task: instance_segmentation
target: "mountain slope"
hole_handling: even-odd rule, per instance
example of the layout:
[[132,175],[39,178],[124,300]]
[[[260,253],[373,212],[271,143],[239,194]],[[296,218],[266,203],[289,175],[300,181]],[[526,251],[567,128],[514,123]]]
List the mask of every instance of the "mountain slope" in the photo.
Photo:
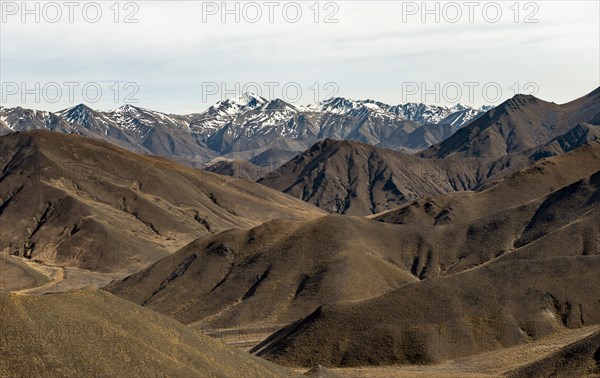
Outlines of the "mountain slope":
[[171,316],[185,324],[213,328],[258,324],[269,326],[285,324],[309,313],[323,303],[346,300],[358,300],[378,295],[417,280],[404,266],[395,248],[402,244],[405,236],[396,232],[396,226],[380,224],[360,218],[333,215],[305,222],[273,221],[248,230],[232,230],[208,238],[196,240],[173,255],[123,280],[114,282],[105,289],[119,296]]
[[[82,104],[54,113],[19,108],[0,108],[0,133],[41,129],[77,134],[102,139],[134,151],[169,157],[193,166],[205,164],[218,156],[234,159],[250,159],[271,149],[268,157],[257,158],[254,163],[262,166],[282,164],[317,141],[328,138],[356,140],[371,144],[386,143],[386,147],[400,149],[421,149],[438,142],[466,123],[482,114],[483,110],[477,110],[460,105],[451,108],[419,104],[389,105],[369,100],[359,101],[342,98],[334,98],[309,107],[296,106],[280,99],[269,100],[249,93],[239,97],[218,102],[201,113],[182,115],[168,114],[130,105],[123,106],[113,111],[103,112],[93,110]],[[427,123],[427,129],[414,133],[421,128],[422,123]]]
[[[552,186],[568,187],[594,172],[594,162],[600,162],[600,142],[595,147],[554,158],[557,162],[543,173],[535,167],[511,178],[514,182],[499,184],[481,193],[457,193],[434,198],[424,205],[424,214],[397,221],[398,217],[392,212],[376,217],[379,222],[355,217],[334,215],[301,222],[270,222],[248,230],[233,230],[195,241],[174,254],[124,280],[116,281],[106,288],[112,293],[172,316],[186,324],[211,327],[245,326],[256,323],[271,325],[288,322],[309,314],[318,306],[328,303],[369,298],[421,280],[459,273],[488,262],[519,247],[531,244],[547,233],[553,233],[565,224],[555,220],[551,226],[540,220],[563,209],[547,205],[546,196],[553,192]],[[563,218],[567,223],[586,215],[596,202],[586,205],[586,191],[582,189],[583,197],[570,193],[571,205],[579,208]],[[591,227],[581,240],[571,236],[556,245],[578,245],[587,250],[592,247],[590,239],[597,228],[587,221],[578,223],[578,227]],[[571,169],[583,160],[591,161],[591,166]],[[445,197],[462,197],[453,201],[447,200],[451,207],[443,207]],[[471,212],[472,206],[482,206],[482,213]],[[513,195],[512,188],[525,194],[519,197]],[[538,216],[540,223],[531,221]],[[523,190],[528,184],[532,190]],[[595,175],[593,185],[600,176]]]
[[514,370],[507,375],[512,378],[529,378],[563,376],[569,376],[592,377],[600,374],[600,332],[597,332],[585,338],[579,340],[540,360]]
[[195,238],[227,229],[252,226],[274,218],[295,219],[307,219],[320,216],[322,212],[307,204],[249,181],[240,179],[236,180],[179,165],[165,159],[136,154],[103,142],[77,136],[42,131],[5,135],[0,140],[1,187],[0,192],[0,233],[3,243],[3,251],[46,263],[107,272],[132,272],[183,246]]
[[208,171],[222,175],[254,181],[258,180],[261,177],[268,172],[267,169],[253,164],[247,161],[241,160],[219,160],[205,169]]
[[394,151],[377,148],[356,142],[327,140],[315,144],[311,148],[261,179],[257,182],[304,200],[328,211],[354,215],[367,215],[381,212],[411,201],[422,196],[440,194],[460,190],[467,190],[478,183],[478,169],[479,163],[470,161],[458,162],[450,162],[426,159]]
[[35,376],[39,377],[66,376],[148,377],[161,376],[245,377],[252,376],[269,377],[296,376],[293,372],[240,351],[232,349],[209,337],[199,334],[170,318],[120,299],[102,291],[87,290],[68,293],[40,296],[0,294],[0,375],[7,377]]
[[443,158],[451,156],[464,157],[497,158],[513,153],[523,151],[547,143],[552,139],[567,132],[579,124],[584,123],[600,125],[600,87],[585,96],[565,104],[559,105],[541,100],[532,96],[518,95],[491,110],[444,141],[422,152],[421,156],[431,158]]
[[401,224],[421,223],[429,225],[459,224],[474,221],[491,213],[509,209],[532,201],[547,195],[559,188],[566,187],[580,180],[595,173],[600,165],[600,141],[594,141],[566,154],[543,159],[521,170],[502,176],[496,176],[482,183],[476,192],[464,192],[450,193],[433,197],[426,196],[404,206],[372,216],[372,218],[383,222]]
[[258,354],[283,364],[299,365],[352,366],[403,363],[429,363],[513,345],[550,334],[565,327],[571,328],[600,323],[598,293],[600,289],[600,253],[597,242],[600,238],[600,174],[598,161],[599,141],[568,154],[542,161],[477,193],[455,193],[434,197],[419,206],[416,213],[411,205],[376,217],[380,221],[400,223],[396,233],[406,233],[410,230],[417,234],[405,250],[416,250],[411,270],[420,280],[380,296],[358,302],[340,302],[319,307],[313,313],[272,335],[254,349]]
[[190,117],[166,114],[128,105],[123,106],[112,112],[97,112],[83,105],[79,105],[62,111],[57,114],[78,128],[80,134],[88,136],[98,136],[111,142],[118,141],[120,145],[136,151],[149,153],[160,156],[175,156],[192,160],[204,163],[217,155],[198,139],[198,135],[202,135],[205,130],[195,127],[192,135]]
[[[189,163],[203,163],[214,158],[217,154],[191,134],[190,125],[191,120],[190,116],[169,115],[129,105],[123,106],[116,110],[109,112],[100,112],[82,104],[54,113],[19,108],[0,109],[0,123],[4,130],[3,134],[16,131],[47,130],[79,135],[101,139],[136,152],[172,157],[178,157]],[[204,132],[199,128],[195,128],[195,134],[200,135]]]
[[[228,154],[245,151],[259,151],[267,146],[271,147],[279,138],[310,143],[329,138],[344,140],[354,140],[372,144],[384,143],[391,148],[403,148],[405,144],[410,144],[410,149],[421,149],[438,142],[458,128],[484,112],[467,107],[461,106],[451,108],[431,106],[420,104],[409,104],[393,106],[369,100],[359,101],[338,97],[329,99],[319,104],[307,107],[299,107],[279,99],[269,101],[259,96],[245,95],[240,98],[219,102],[207,111],[208,115],[202,117],[201,125],[218,125],[216,132],[209,137],[207,142],[209,147],[224,154]],[[429,129],[443,128],[443,132],[422,132],[428,136],[419,138],[418,134],[410,135],[421,127],[423,123],[437,123]],[[296,153],[302,151],[289,146],[283,150]],[[283,159],[274,161],[284,163]]]
[[600,125],[581,123],[543,144],[497,157],[484,158],[450,157],[442,159],[431,159],[414,156],[348,141],[342,142],[328,141],[320,142],[258,181],[263,184],[307,201],[325,210],[356,215],[367,215],[388,210],[421,197],[457,191],[476,190],[489,181],[504,177],[547,157],[564,154],[590,142],[600,139]]
[[[600,289],[597,272],[600,267],[600,259],[595,255],[536,259],[505,259],[462,274],[422,281],[376,298],[357,303],[341,303],[322,307],[307,317],[283,329],[254,349],[262,356],[282,364],[310,366],[321,364],[328,366],[354,366],[378,364],[425,364],[513,345],[550,334],[566,326],[578,327],[582,324],[596,324],[600,321],[597,297],[592,294]],[[577,290],[566,290],[572,286]]]
[[51,112],[26,109],[20,107],[10,108],[0,107],[0,125],[2,128],[2,135],[15,131],[27,131],[40,129],[44,129],[66,133],[74,132],[76,128],[56,114]]
[[[448,124],[428,124],[416,128],[408,134],[400,132],[396,130],[383,142],[376,144],[377,147],[393,149],[409,152],[414,151],[419,151],[448,138],[456,131],[452,125]],[[396,147],[401,145],[401,148]]]

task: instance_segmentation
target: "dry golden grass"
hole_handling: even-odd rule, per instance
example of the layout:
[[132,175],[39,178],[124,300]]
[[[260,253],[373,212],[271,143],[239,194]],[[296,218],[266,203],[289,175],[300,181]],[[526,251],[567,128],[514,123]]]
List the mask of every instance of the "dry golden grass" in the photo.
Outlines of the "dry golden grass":
[[0,223],[0,253],[17,255],[51,266],[78,268],[104,273],[130,274],[175,251],[197,238],[233,228],[255,226],[273,218],[294,219],[310,219],[323,215],[322,211],[306,203],[247,180],[222,176],[179,165],[166,159],[136,154],[107,143],[78,136],[44,131],[36,131],[2,136],[0,140],[0,165],[3,171],[0,193],[1,202]]
[[0,294],[0,377],[58,377],[91,376],[114,377],[200,377],[279,377],[294,376],[291,371],[229,347],[213,339],[198,333],[172,319],[100,291],[86,290],[73,292],[40,296],[11,294]]

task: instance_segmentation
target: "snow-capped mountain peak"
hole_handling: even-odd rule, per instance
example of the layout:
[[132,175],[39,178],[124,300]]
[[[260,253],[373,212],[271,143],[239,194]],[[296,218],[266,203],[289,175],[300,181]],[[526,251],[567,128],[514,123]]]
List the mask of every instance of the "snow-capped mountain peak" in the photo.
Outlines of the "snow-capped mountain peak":
[[461,103],[457,103],[450,108],[451,109],[454,111],[459,111],[469,109],[470,107]]
[[358,102],[344,97],[334,97],[324,101],[320,105],[320,110],[339,114],[348,112],[352,110],[356,109],[360,106]]
[[115,110],[114,112],[118,114],[127,114],[136,115],[140,114],[140,113],[142,109],[129,104],[125,104]]
[[74,123],[82,126],[88,128],[91,121],[94,116],[94,111],[86,105],[82,104],[77,105],[60,111],[56,113],[66,121],[70,123]]
[[314,105],[298,106],[281,99],[268,99],[249,93],[238,97],[219,101],[201,113],[186,115],[167,114],[126,104],[110,112],[95,111],[82,104],[55,113],[16,108],[0,110],[0,120],[8,129],[16,131],[42,128],[118,140],[120,144],[131,145],[133,149],[170,155],[176,149],[195,156],[208,150],[218,154],[262,148],[275,141],[282,141],[296,152],[316,141],[327,138],[356,140],[375,145],[384,143],[387,148],[404,148],[412,133],[423,125],[440,125],[439,137],[411,143],[410,149],[424,148],[452,133],[452,129],[460,128],[482,114],[484,108],[475,109],[460,103],[450,107],[413,103],[409,103],[392,106],[375,100],[355,100],[343,97],[330,98]]
[[254,108],[261,106],[269,102],[268,100],[260,96],[255,95],[251,93],[245,93],[239,97],[223,100],[225,101],[220,101],[216,104],[221,104],[231,106]]
[[354,100],[343,97],[334,97],[320,103],[316,109],[322,113],[328,113],[344,115],[348,115],[356,117],[362,117],[367,116],[371,113],[382,113],[388,111],[389,105],[379,102],[371,100]]

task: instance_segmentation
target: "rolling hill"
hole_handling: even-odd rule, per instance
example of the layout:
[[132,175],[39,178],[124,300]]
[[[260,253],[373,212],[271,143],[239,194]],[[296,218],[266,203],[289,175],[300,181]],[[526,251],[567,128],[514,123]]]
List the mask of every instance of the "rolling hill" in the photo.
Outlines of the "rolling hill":
[[274,218],[293,219],[309,219],[322,215],[321,211],[301,201],[249,181],[230,178],[182,166],[165,159],[133,153],[104,142],[72,135],[43,131],[10,134],[0,138],[1,187],[0,192],[0,235],[2,242],[2,252],[47,264],[103,272],[132,273],[178,249],[196,238],[228,229],[253,226]]
[[507,376],[513,378],[530,378],[557,376],[568,376],[591,377],[600,375],[600,331],[566,346],[546,357],[540,360],[514,370],[510,372]]
[[287,323],[311,312],[322,303],[347,300],[358,300],[378,295],[417,280],[401,263],[396,247],[402,245],[403,235],[396,233],[396,225],[384,225],[364,219],[337,215],[331,215],[304,222],[272,221],[251,229],[227,231],[209,238],[199,239],[174,254],[123,280],[114,282],[105,289],[119,296],[173,317],[186,324],[212,328],[252,325],[256,324],[270,326]]
[[377,297],[356,302],[340,302],[318,307],[313,313],[283,328],[254,348],[255,353],[282,364],[309,366],[354,366],[380,364],[425,364],[515,345],[551,334],[565,327],[573,328],[600,323],[597,294],[600,290],[600,251],[598,247],[600,238],[600,173],[597,162],[600,142],[594,142],[570,153],[541,161],[476,193],[454,193],[431,198],[376,217],[380,221],[400,224],[398,231],[416,229],[424,237],[411,239],[421,254],[416,256],[411,270],[420,280]]
[[298,376],[294,372],[229,347],[207,336],[198,333],[170,318],[97,290],[84,290],[67,293],[39,296],[0,293],[0,352],[1,358],[0,375],[4,377],[36,376],[41,377],[72,376],[101,376],[105,377],[140,376],[154,377],[162,376],[243,377],[291,377]]
[[[594,240],[600,235],[598,203],[600,142],[594,142],[570,153],[547,159],[477,192],[452,193],[425,199],[377,216],[372,220],[351,216],[331,215],[308,221],[292,222],[273,221],[251,229],[229,231],[193,242],[176,253],[125,279],[113,282],[105,290],[173,317],[186,324],[205,329],[236,327],[273,327],[279,324],[296,324],[274,335],[257,350],[281,363],[300,364],[309,367],[316,365],[346,365],[345,360],[316,352],[320,347],[338,350],[340,340],[351,340],[363,328],[375,338],[392,331],[385,323],[406,321],[422,311],[436,313],[460,333],[458,353],[474,353],[467,331],[452,322],[460,320],[462,301],[473,292],[474,300],[495,303],[496,296],[517,302],[522,299],[533,306],[523,310],[523,316],[530,316],[537,302],[519,291],[524,285],[509,285],[496,293],[487,293],[505,274],[507,282],[539,278],[542,289],[555,263],[581,273],[571,287],[575,288],[587,279],[590,285],[600,284],[592,278],[598,253]],[[354,364],[409,362],[427,362],[405,359],[400,354],[405,352],[390,335],[393,349],[384,353],[396,353],[401,357],[378,360],[378,352],[368,348],[362,353],[357,338]],[[568,291],[554,296],[583,306],[585,324],[600,321],[590,314],[596,305],[593,299]],[[341,319],[333,328],[331,324],[304,332],[319,308],[338,310]],[[555,329],[542,322],[532,326],[532,338],[549,334]],[[579,307],[564,318],[568,325],[578,324]],[[541,266],[529,278],[517,276],[531,269],[528,259]],[[287,342],[295,337],[308,339],[306,347]],[[500,340],[507,345],[525,340],[517,338]],[[497,269],[484,280],[480,275],[489,269]],[[480,310],[493,312],[498,309],[490,305]],[[390,317],[389,309],[405,309]],[[436,358],[446,358],[452,355],[439,352]],[[477,289],[476,283],[485,281],[487,286]],[[558,302],[559,311],[563,311],[564,302]],[[322,339],[313,339],[322,329]],[[465,316],[475,307],[466,307]],[[335,327],[336,334],[326,332]],[[555,285],[547,291],[559,290]]]

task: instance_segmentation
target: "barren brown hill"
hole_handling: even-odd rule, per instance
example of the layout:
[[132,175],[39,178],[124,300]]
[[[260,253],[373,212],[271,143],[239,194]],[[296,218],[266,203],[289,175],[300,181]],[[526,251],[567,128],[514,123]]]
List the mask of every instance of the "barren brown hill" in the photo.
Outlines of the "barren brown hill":
[[425,159],[395,151],[383,149],[353,141],[342,141],[326,140],[313,145],[311,148],[258,181],[262,184],[299,198],[325,210],[352,215],[369,215],[390,209],[425,195],[433,195],[472,188],[483,179],[478,175],[479,161],[448,161]]
[[[568,154],[543,161],[478,193],[460,193],[435,197],[419,211],[397,219],[378,218],[401,223],[397,231],[406,235],[411,228],[416,233],[408,239],[416,244],[407,248],[415,257],[411,270],[420,280],[375,298],[360,301],[324,305],[311,314],[272,335],[253,350],[259,354],[282,364],[309,366],[350,366],[403,363],[429,363],[509,346],[545,336],[565,327],[575,327],[600,323],[600,249],[600,171],[597,161],[599,141]],[[450,208],[435,204],[446,203],[447,198],[458,198]]]
[[399,227],[348,216],[333,215],[303,222],[271,221],[250,230],[232,230],[207,238],[197,240],[176,253],[125,279],[111,284],[106,289],[117,295],[171,316],[185,324],[195,324],[214,328],[240,326],[258,323],[265,325],[286,324],[308,314],[321,304],[338,301],[363,299],[379,295],[408,283],[417,281],[402,260],[401,248],[407,236],[396,231]]
[[[211,328],[237,327],[258,324],[271,326],[295,320],[310,313],[320,305],[337,302],[363,300],[426,279],[456,274],[490,262],[519,248],[536,242],[543,246],[546,234],[560,235],[563,229],[568,229],[575,234],[550,243],[551,250],[563,248],[594,254],[594,242],[597,199],[589,196],[589,188],[597,187],[598,175],[591,176],[595,162],[600,160],[600,141],[569,154],[546,160],[480,193],[458,193],[441,197],[461,197],[456,202],[456,214],[430,204],[426,206],[422,216],[410,218],[396,224],[385,224],[357,217],[333,215],[303,222],[270,222],[249,230],[234,230],[196,241],[176,253],[121,281],[113,282],[107,289],[115,294],[174,317],[186,324]],[[561,220],[546,222],[544,217],[551,219],[564,204],[573,207]],[[565,188],[553,194],[571,199],[550,207],[553,186]],[[469,212],[481,203],[483,213]],[[515,196],[514,191],[524,193],[521,197]],[[509,199],[505,204],[493,202]],[[527,191],[527,184],[535,188]],[[574,227],[566,227],[573,220]]]
[[583,123],[576,126],[567,132],[553,139],[548,143],[534,150],[535,151],[531,156],[535,158],[559,155],[570,151],[584,144],[595,140],[600,139],[600,125],[594,125],[586,123]]
[[592,124],[579,124],[565,133],[553,139],[549,142],[526,150],[512,153],[496,159],[474,159],[482,162],[480,170],[485,170],[487,179],[477,185],[474,189],[480,189],[480,188],[514,173],[542,159],[554,156],[558,156],[574,150],[586,144],[593,144],[592,142],[600,139],[600,125],[593,125]]
[[583,145],[570,153],[543,159],[517,172],[508,168],[504,174],[496,175],[479,185],[477,192],[468,191],[441,195],[433,197],[424,197],[404,206],[375,215],[371,218],[388,223],[407,224],[418,222],[433,225],[466,223],[502,210],[515,207],[546,195],[559,188],[564,187],[596,172],[600,164],[600,139]]
[[211,338],[196,332],[172,319],[101,291],[86,290],[67,293],[40,296],[9,294],[0,294],[0,376],[5,377],[81,377],[85,376],[104,377],[259,377],[292,377],[297,375],[291,371],[240,351],[234,350]]
[[294,219],[310,219],[321,215],[321,211],[306,203],[249,181],[229,178],[182,166],[165,159],[136,154],[103,142],[72,135],[42,131],[10,134],[0,138],[0,199],[0,237],[2,241],[2,253],[14,254],[46,263],[107,272],[132,272],[142,268],[199,237],[229,229],[253,226],[273,218]]
[[597,332],[585,338],[579,340],[540,360],[523,367],[517,369],[506,375],[512,378],[573,377],[587,377],[591,378],[600,376],[600,332]]
[[440,143],[429,148],[419,155],[430,158],[463,157],[496,158],[513,153],[533,148],[547,143],[582,123],[600,125],[600,87],[580,98],[562,105],[544,101],[529,95],[518,95],[508,100],[459,130],[453,135]]
[[312,366],[317,363],[329,366],[351,366],[387,364],[424,364],[514,345],[550,334],[565,326],[573,327],[600,322],[598,296],[600,285],[597,273],[600,268],[599,255],[525,257],[534,248],[526,247],[506,257],[464,273],[425,280],[373,299],[357,303],[343,303],[321,307],[312,314],[274,334],[255,350],[262,356],[282,364]]
[[[456,130],[451,124],[426,124],[420,126],[408,120],[402,122],[408,124],[413,123],[414,131],[407,134],[405,128],[396,129],[386,140],[376,145],[378,147],[392,149],[409,152],[414,151],[420,151],[432,145],[439,143],[452,135]],[[397,147],[401,145],[401,149]]]
[[207,171],[230,177],[246,179],[246,180],[255,181],[268,173],[268,168],[260,167],[244,160],[222,160],[213,164],[206,168]]

